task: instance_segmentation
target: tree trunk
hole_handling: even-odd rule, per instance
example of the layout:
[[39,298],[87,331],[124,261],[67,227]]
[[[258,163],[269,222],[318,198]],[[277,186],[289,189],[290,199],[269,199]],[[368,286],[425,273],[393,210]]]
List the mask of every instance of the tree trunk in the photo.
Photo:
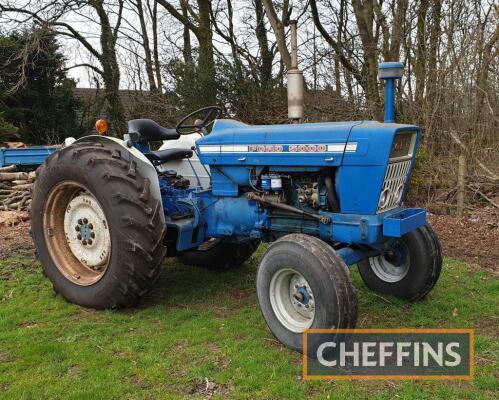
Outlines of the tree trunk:
[[102,76],[105,86],[105,95],[107,102],[108,110],[110,121],[110,133],[116,136],[123,135],[126,131],[126,127],[124,111],[119,94],[120,76],[119,66],[116,55],[116,38],[107,15],[102,0],[91,3],[98,14],[101,31],[100,40],[102,53],[100,59],[102,66]]
[[499,40],[499,26],[496,26],[495,30],[489,40],[482,44],[480,62],[477,69],[476,78],[476,90],[475,115],[475,126],[478,126],[482,117],[482,111],[488,87],[487,83],[488,79],[489,71],[494,68],[490,68],[492,62],[497,59],[497,52],[496,45]]
[[420,4],[417,12],[418,16],[417,15],[416,50],[416,58],[414,68],[414,72],[416,80],[415,97],[416,107],[421,107],[423,103],[423,97],[425,88],[426,76],[426,18],[429,6],[428,0],[420,0]]
[[257,22],[255,30],[257,39],[259,46],[261,58],[260,71],[260,79],[262,87],[266,87],[272,76],[272,68],[273,56],[270,50],[267,36],[267,32],[265,27],[264,16],[264,11],[262,3],[262,0],[255,0],[254,3],[255,7],[256,19]]
[[[185,64],[190,65],[188,66],[193,66],[194,64],[192,53],[191,39],[190,34],[190,30],[188,26],[184,24],[183,35],[183,47],[182,51]],[[186,0],[181,0],[180,5],[181,5],[182,13],[185,19],[188,19],[188,13]]]
[[149,87],[152,92],[157,92],[157,86],[155,80],[153,65],[152,56],[150,48],[149,37],[147,29],[145,20],[143,7],[142,0],[136,0],[136,6],[141,28],[142,36],[142,44],[144,49],[146,73],[148,78]]
[[216,104],[216,93],[215,70],[213,40],[211,17],[211,0],[198,0],[199,16],[199,26],[194,33],[195,33],[199,43],[199,51],[198,70],[204,92],[203,94],[207,104]]
[[399,61],[401,45],[404,39],[405,23],[406,15],[408,7],[408,0],[396,0],[396,7],[394,13],[391,36],[390,48],[389,52],[390,60],[384,60],[387,61]]
[[377,74],[377,44],[375,40],[373,31],[374,17],[374,10],[372,1],[353,0],[352,3],[357,24],[364,52],[364,62],[362,68],[362,80],[365,82],[362,85],[364,89],[368,107],[372,115],[375,119],[382,120],[383,110],[379,93]]
[[155,0],[151,14],[152,23],[153,41],[153,50],[154,60],[156,79],[158,91],[161,95],[162,91],[161,63],[160,65],[158,46],[158,39],[157,16],[157,1]]
[[276,11],[272,2],[272,0],[262,0],[265,11],[274,33],[276,37],[277,46],[283,62],[287,69],[289,70],[291,66],[291,56],[287,47],[284,27],[282,21],[278,17]]
[[[338,18],[338,27],[337,32],[336,43],[341,47],[342,39],[342,35],[344,27],[344,23],[346,0],[340,0],[340,6]],[[334,62],[335,68],[335,85],[336,91],[341,97],[340,62],[338,54],[335,54]]]
[[236,38],[235,36],[233,18],[233,8],[231,0],[227,0],[228,19],[229,19],[228,23],[229,27],[229,39],[230,37],[229,44],[230,42],[232,56],[236,70],[237,76],[239,80],[243,79],[243,72],[242,74],[243,67],[239,56]]

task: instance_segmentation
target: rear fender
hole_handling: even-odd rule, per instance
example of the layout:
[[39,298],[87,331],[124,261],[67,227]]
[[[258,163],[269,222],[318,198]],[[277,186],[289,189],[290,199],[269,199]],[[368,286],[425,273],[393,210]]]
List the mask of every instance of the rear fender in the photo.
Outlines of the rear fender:
[[[136,168],[142,177],[149,179],[150,183],[150,194],[162,204],[162,200],[159,183],[158,174],[156,170],[150,161],[140,151],[133,147],[128,147],[123,140],[117,138],[97,135],[91,135],[79,139],[74,143],[80,143],[84,142],[93,143],[100,143],[106,148],[113,150],[118,150],[123,158],[128,161],[132,160],[136,162]],[[164,214],[160,213],[160,217],[163,222],[165,222]]]

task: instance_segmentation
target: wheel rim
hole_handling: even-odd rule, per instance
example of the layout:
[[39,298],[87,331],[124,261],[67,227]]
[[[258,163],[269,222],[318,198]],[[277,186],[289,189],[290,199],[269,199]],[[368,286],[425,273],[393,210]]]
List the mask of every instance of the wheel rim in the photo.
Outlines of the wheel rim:
[[301,274],[292,269],[287,268],[277,271],[272,277],[269,290],[271,306],[279,322],[292,332],[301,333],[310,327],[314,321],[315,313],[315,297],[309,284]]
[[45,239],[49,253],[59,271],[70,281],[81,286],[88,286],[96,283],[103,277],[108,267],[111,251],[111,238],[105,213],[96,198],[84,187],[80,184],[75,182],[64,182],[55,186],[48,196],[44,212],[43,222]]
[[398,241],[390,251],[369,259],[370,266],[377,277],[386,282],[394,283],[402,280],[408,273],[410,265],[410,258],[408,249],[404,242]]

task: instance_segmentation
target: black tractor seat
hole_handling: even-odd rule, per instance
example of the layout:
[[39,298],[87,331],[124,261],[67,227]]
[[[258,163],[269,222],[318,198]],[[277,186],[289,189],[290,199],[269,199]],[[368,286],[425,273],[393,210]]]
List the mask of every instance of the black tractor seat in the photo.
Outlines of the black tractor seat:
[[135,143],[146,143],[154,141],[175,140],[180,137],[179,133],[174,129],[164,128],[151,119],[136,119],[128,121],[128,133],[132,142]]
[[174,148],[168,149],[163,150],[153,151],[144,154],[154,165],[158,165],[169,161],[180,160],[187,158],[191,158],[193,154],[193,151],[189,149]]

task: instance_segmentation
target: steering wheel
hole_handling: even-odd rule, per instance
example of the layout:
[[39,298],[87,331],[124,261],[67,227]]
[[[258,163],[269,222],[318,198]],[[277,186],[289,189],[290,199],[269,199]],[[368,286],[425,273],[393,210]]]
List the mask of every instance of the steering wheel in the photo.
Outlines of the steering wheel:
[[207,106],[199,109],[191,113],[186,116],[177,124],[176,128],[176,132],[181,135],[186,135],[191,134],[196,132],[200,133],[204,135],[206,133],[206,129],[214,123],[214,121],[222,115],[223,111],[220,107],[216,106]]

